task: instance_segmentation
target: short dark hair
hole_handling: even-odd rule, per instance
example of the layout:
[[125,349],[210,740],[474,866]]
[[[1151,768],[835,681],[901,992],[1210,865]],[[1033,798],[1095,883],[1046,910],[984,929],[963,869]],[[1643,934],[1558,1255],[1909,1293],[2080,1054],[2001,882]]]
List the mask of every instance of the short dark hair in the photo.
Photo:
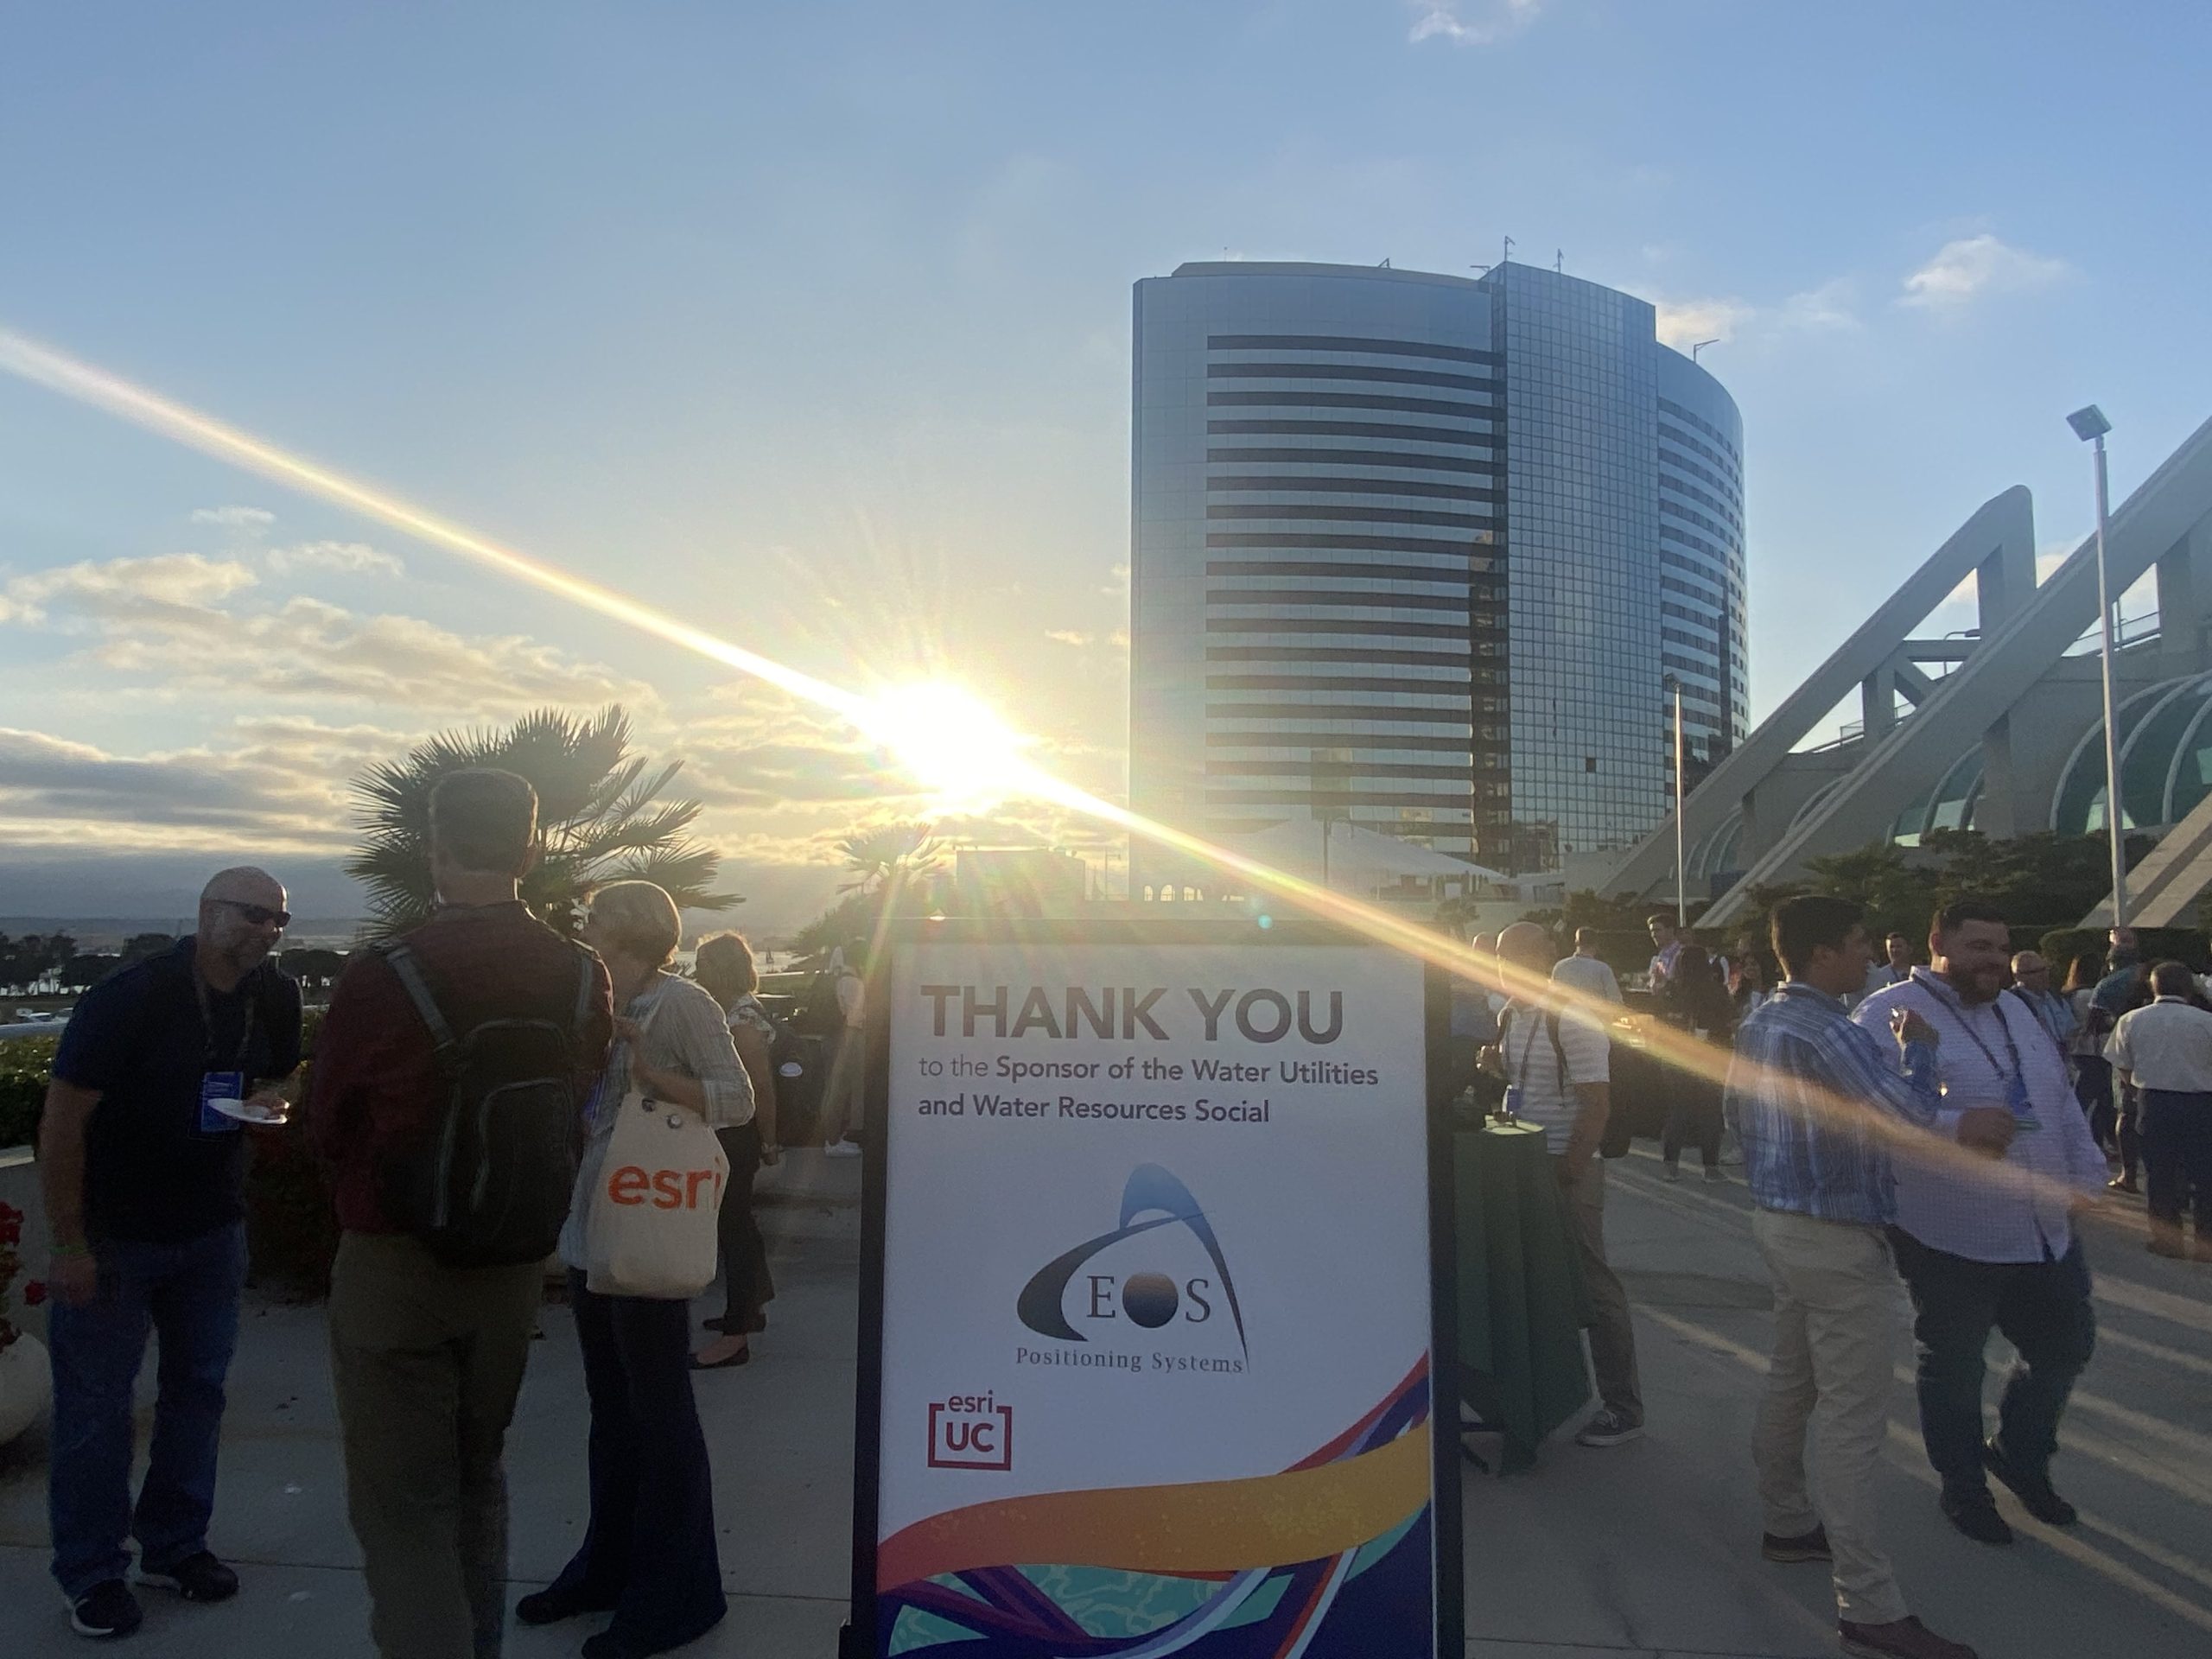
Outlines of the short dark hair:
[[537,796],[528,780],[513,772],[493,768],[472,768],[448,773],[433,786],[429,800],[432,846],[462,869],[480,873],[519,874],[537,835]]
[[2194,998],[2197,988],[2194,974],[2186,964],[2177,959],[2159,963],[2152,971],[2151,979],[2153,989],[2159,995]]
[[1669,928],[1675,928],[1677,925],[1675,916],[1663,912],[1653,912],[1646,918],[1646,926],[1662,925]]
[[1988,924],[2009,928],[2009,922],[2002,911],[1989,902],[1970,896],[1961,896],[1939,907],[1930,922],[1931,936],[1944,936],[1963,925],[1973,923]]
[[1770,943],[1787,975],[1794,978],[1809,965],[1813,951],[1821,947],[1840,949],[1854,927],[1863,922],[1863,907],[1850,900],[1829,895],[1807,894],[1787,899],[1776,907],[1771,918]]
[[1598,930],[1593,926],[1586,925],[1576,928],[1573,940],[1578,949],[1586,943],[1594,947],[1598,943]]
[[1886,935],[1885,943],[1903,938],[1910,945],[1912,942],[1910,935],[1901,929],[1893,929]]

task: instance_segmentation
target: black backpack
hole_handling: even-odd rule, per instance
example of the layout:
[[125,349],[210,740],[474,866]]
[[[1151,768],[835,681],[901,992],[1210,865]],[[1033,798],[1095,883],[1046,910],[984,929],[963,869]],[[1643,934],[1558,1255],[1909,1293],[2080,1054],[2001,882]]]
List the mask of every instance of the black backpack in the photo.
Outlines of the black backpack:
[[828,1039],[843,1028],[844,1016],[837,994],[841,976],[835,971],[824,970],[817,975],[809,987],[802,1011],[803,1025],[813,1034]]
[[577,1038],[592,1009],[597,964],[590,952],[576,950],[577,988],[573,1013],[565,1023],[543,1015],[489,1018],[456,1036],[428,984],[416,956],[402,942],[380,950],[431,1034],[447,1096],[425,1147],[387,1173],[386,1203],[392,1217],[424,1242],[439,1262],[452,1268],[514,1265],[542,1260],[554,1250],[569,1211],[578,1166]]

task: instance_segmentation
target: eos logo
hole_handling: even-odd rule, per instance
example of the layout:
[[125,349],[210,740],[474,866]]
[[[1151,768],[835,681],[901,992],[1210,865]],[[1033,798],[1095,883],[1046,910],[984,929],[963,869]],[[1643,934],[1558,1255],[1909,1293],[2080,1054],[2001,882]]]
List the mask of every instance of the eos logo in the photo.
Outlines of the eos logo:
[[632,1164],[617,1168],[608,1177],[607,1192],[611,1202],[628,1205],[650,1205],[662,1210],[702,1208],[701,1188],[709,1190],[704,1207],[712,1207],[718,1202],[722,1178],[715,1169],[676,1170],[664,1168],[652,1173]]
[[959,1396],[929,1404],[928,1464],[930,1467],[1009,1471],[1012,1466],[1012,1408],[997,1404],[990,1394]]
[[1225,1303],[1242,1347],[1249,1351],[1233,1280],[1211,1224],[1181,1180],[1160,1166],[1147,1164],[1134,1172],[1124,1186],[1117,1228],[1087,1241],[1052,1260],[1031,1278],[1019,1295],[1016,1313],[1023,1324],[1041,1336],[1068,1342],[1088,1342],[1090,1338],[1070,1324],[1065,1306],[1070,1285],[1091,1260],[1110,1246],[1166,1226],[1183,1225],[1203,1247],[1215,1270],[1213,1277],[1189,1275],[1179,1281],[1161,1272],[1144,1270],[1125,1275],[1088,1272],[1076,1315],[1086,1324],[1125,1319],[1145,1330],[1157,1330],[1178,1319],[1191,1325],[1206,1324],[1214,1315],[1216,1300]]

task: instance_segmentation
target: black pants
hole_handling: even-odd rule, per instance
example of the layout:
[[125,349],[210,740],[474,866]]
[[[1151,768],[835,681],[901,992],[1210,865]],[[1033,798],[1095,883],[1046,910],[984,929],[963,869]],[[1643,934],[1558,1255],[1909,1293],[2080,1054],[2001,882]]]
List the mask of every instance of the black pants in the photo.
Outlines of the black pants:
[[2193,1212],[2198,1243],[2212,1240],[2212,1095],[2145,1090],[2141,1095],[2140,1116],[2141,1152],[2148,1190],[2148,1207],[2154,1235],[2177,1240],[2184,1216]]
[[695,1406],[690,1369],[689,1302],[601,1295],[588,1290],[584,1274],[571,1270],[569,1285],[591,1410],[588,1455],[591,1516],[583,1545],[555,1581],[553,1591],[615,1612],[609,1628],[629,1647],[653,1653],[692,1641],[721,1620],[726,1610],[716,1545],[708,1452]]
[[2045,1474],[2056,1446],[2056,1431],[2072,1387],[2091,1357],[2095,1341],[2090,1274],[2078,1238],[2063,1259],[2024,1263],[1986,1263],[1934,1249],[1897,1228],[1891,1229],[1891,1243],[1913,1300],[1918,1357],[1917,1394],[1925,1450],[1948,1494],[1986,1493],[1982,1403],[1986,1342],[1993,1328],[2012,1342],[2020,1357],[2000,1399],[1998,1440],[2009,1459],[2033,1476]]
[[2113,1080],[2110,1063],[2101,1056],[2082,1055],[2075,1057],[2075,1095],[2088,1119],[2091,1133],[2098,1146],[2109,1153],[2116,1149],[2117,1113],[2113,1099]]
[[1677,1165],[1685,1144],[1696,1145],[1707,1169],[1719,1166],[1723,1125],[1721,1088],[1703,1078],[1678,1074],[1669,1080],[1669,1103],[1662,1139],[1662,1156],[1669,1166]]
[[764,1308],[775,1294],[764,1241],[754,1211],[753,1185],[761,1162],[761,1142],[757,1128],[751,1124],[716,1131],[717,1138],[730,1164],[729,1179],[718,1217],[718,1237],[726,1289],[724,1319],[730,1334],[745,1334],[765,1327]]

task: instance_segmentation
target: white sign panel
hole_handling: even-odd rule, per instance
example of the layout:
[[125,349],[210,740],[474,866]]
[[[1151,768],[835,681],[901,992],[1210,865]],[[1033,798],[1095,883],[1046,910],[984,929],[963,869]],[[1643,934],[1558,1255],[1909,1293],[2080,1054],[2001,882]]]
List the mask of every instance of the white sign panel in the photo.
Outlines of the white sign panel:
[[1438,1617],[1430,1440],[1431,1249],[1422,969],[1409,957],[1363,946],[1262,944],[948,943],[898,946],[891,973],[874,1622],[878,1652],[976,1659],[1045,1653],[1385,1659],[1433,1654]]

